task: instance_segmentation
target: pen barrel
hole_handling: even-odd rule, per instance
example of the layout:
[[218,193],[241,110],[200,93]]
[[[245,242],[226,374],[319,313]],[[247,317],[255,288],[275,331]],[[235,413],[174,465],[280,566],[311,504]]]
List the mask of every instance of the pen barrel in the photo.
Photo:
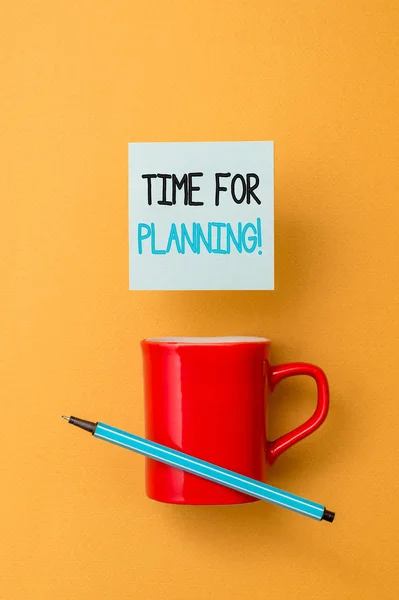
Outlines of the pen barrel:
[[317,520],[325,519],[325,507],[319,504],[261,482],[167,447],[102,423],[98,423],[94,435],[96,437],[143,455],[166,464],[252,496]]

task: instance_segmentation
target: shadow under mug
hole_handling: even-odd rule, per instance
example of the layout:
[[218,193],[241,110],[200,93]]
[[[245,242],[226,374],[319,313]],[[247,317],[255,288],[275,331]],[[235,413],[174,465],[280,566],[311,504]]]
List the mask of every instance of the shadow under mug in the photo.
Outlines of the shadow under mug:
[[[141,342],[143,358],[146,437],[151,440],[255,479],[265,481],[268,467],[287,449],[316,430],[328,415],[329,394],[326,376],[320,368],[312,364],[296,362],[274,366],[269,364],[270,341],[259,337],[228,337],[200,338],[177,337],[173,338],[149,338]],[[146,458],[146,491],[148,496],[157,501],[180,504],[220,505],[253,502],[255,498],[153,460]],[[317,383],[317,406],[313,415],[303,424],[273,441],[268,441],[266,422],[268,395],[281,380],[294,375],[310,375]]]

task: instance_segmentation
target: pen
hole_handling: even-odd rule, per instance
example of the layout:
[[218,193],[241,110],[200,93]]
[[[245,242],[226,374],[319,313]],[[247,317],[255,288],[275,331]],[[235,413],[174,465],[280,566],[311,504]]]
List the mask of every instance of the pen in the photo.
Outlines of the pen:
[[69,423],[90,432],[93,436],[138,453],[145,456],[233,489],[246,494],[282,507],[319,521],[324,520],[330,522],[334,521],[335,513],[327,509],[322,505],[261,482],[167,447],[100,422],[96,423],[71,416],[69,417],[63,416]]

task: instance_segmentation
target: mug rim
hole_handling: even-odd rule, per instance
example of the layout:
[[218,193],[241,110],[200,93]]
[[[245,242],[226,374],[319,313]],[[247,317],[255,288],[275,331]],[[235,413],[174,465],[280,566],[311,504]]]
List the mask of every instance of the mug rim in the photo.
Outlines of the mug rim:
[[178,344],[183,345],[212,345],[235,344],[239,344],[270,343],[269,339],[263,337],[251,336],[175,336],[168,336],[164,337],[157,337],[147,338],[143,340],[144,343],[155,344],[167,344],[174,345]]

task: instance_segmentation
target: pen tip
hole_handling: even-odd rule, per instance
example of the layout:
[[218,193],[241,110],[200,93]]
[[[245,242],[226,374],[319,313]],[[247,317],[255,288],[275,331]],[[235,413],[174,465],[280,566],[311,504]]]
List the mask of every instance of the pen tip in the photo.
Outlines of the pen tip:
[[62,418],[68,420],[69,422],[70,417],[69,417],[62,415]]

